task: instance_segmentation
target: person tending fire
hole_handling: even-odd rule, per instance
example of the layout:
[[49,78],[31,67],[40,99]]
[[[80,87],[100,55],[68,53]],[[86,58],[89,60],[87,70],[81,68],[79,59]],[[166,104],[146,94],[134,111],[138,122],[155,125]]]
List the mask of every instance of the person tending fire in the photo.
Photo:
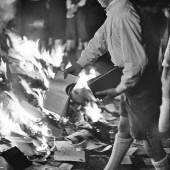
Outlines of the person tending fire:
[[[117,170],[126,152],[134,139],[143,140],[145,150],[148,154],[156,170],[169,170],[170,168],[168,161],[168,157],[161,145],[158,129],[158,123],[160,110],[159,110],[161,102],[161,85],[159,73],[157,65],[153,60],[153,59],[149,50],[149,43],[152,43],[153,41],[146,42],[144,38],[145,31],[141,22],[142,20],[135,7],[129,0],[98,0],[102,7],[106,8],[107,17],[104,23],[95,34],[93,38],[90,40],[88,45],[82,53],[78,61],[69,68],[65,70],[66,74],[70,73],[76,75],[87,65],[91,63],[107,52],[110,53],[112,62],[118,67],[123,68],[123,72],[120,83],[116,88],[113,88],[102,91],[96,92],[97,95],[105,95],[103,102],[112,101],[114,97],[122,94],[122,99],[121,103],[122,107],[122,111],[120,115],[120,120],[111,155],[109,161],[104,170]],[[152,56],[155,58],[158,56]]]

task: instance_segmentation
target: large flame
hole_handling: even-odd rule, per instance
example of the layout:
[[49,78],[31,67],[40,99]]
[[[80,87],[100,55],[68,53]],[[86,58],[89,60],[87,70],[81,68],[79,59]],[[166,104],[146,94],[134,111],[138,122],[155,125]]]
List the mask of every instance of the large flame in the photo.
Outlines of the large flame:
[[[14,33],[8,32],[9,37],[10,36],[13,46],[9,53],[9,61],[11,60],[9,68],[13,69],[11,73],[13,77],[17,75],[21,82],[16,82],[21,84],[27,94],[32,94],[34,91],[40,99],[39,101],[39,106],[44,112],[42,103],[43,97],[43,91],[40,89],[31,89],[27,81],[21,77],[22,74],[26,74],[26,76],[30,76],[34,79],[39,78],[43,81],[47,88],[49,83],[48,79],[54,77],[54,74],[51,68],[51,66],[59,67],[62,61],[64,53],[64,48],[61,44],[57,43],[55,47],[52,49],[51,53],[44,49],[40,51],[39,48],[39,41],[34,41],[29,39],[25,37],[22,38]],[[40,151],[44,150],[48,147],[47,142],[48,137],[52,136],[51,131],[45,123],[46,122],[41,122],[42,117],[37,118],[33,111],[33,114],[29,108],[24,108],[15,92],[14,94],[12,90],[8,92],[5,91],[0,93],[0,134],[7,138],[10,138],[13,134],[17,134],[25,137],[33,139],[33,144],[36,145],[36,150]],[[0,72],[6,73],[6,66],[2,60],[1,62],[1,68]],[[44,61],[47,67],[44,67],[40,61]],[[41,113],[43,117],[44,113]],[[34,109],[39,109],[38,107]]]
[[[56,45],[51,52],[44,49],[40,51],[39,48],[39,41],[34,41],[29,39],[25,37],[22,38],[17,35],[13,33],[9,32],[9,35],[11,39],[13,46],[10,50],[9,57],[12,61],[11,63],[17,71],[14,73],[17,74],[23,71],[27,76],[31,75],[35,75],[39,74],[44,83],[48,84],[48,79],[54,77],[54,73],[50,66],[58,67],[61,66],[62,61],[64,54],[64,46],[58,43]],[[47,125],[43,123],[32,113],[22,106],[20,102],[15,93],[9,92],[5,92],[5,98],[8,103],[4,109],[4,104],[5,100],[0,100],[0,133],[7,138],[13,134],[11,133],[15,133],[29,138],[29,137],[33,136],[38,140],[33,140],[34,145],[36,145],[36,149],[39,151],[46,149],[48,147],[47,142],[47,137],[51,136],[50,130]],[[84,88],[89,89],[87,82],[90,79],[96,77],[98,73],[92,68],[88,73],[84,71],[80,73],[79,77],[80,77],[75,87],[75,88],[79,89]],[[86,113],[94,123],[104,117],[102,117],[101,111],[98,106],[95,102],[93,103],[88,103],[85,107],[85,111]],[[26,93],[31,94],[33,89],[31,89],[27,83],[25,79],[19,76],[21,85],[25,88]],[[34,92],[37,94],[42,93],[38,89],[34,89]],[[3,65],[3,70],[7,70],[3,62],[1,62],[2,67]],[[40,61],[44,61],[45,65],[44,67]],[[40,104],[41,109],[44,110],[43,105]],[[43,100],[43,96],[39,95],[42,100]]]
[[[47,137],[51,135],[50,131],[46,124],[39,124],[40,120],[40,119],[35,116],[34,116],[21,106],[16,96],[10,92],[4,92],[1,97],[0,108],[0,129],[1,135],[10,140],[13,133],[14,134],[28,138],[29,138],[34,135],[38,142],[39,141],[41,141],[38,146],[36,142],[36,147],[37,151],[43,150],[47,148],[48,147],[46,138],[44,137]],[[35,141],[36,141],[36,140],[32,140]]]
[[[42,70],[45,71],[45,72],[49,78],[53,78],[54,77],[54,73],[50,70],[51,66],[59,67],[61,64],[63,60],[64,52],[64,45],[62,45],[57,39],[54,48],[50,51],[52,52],[45,50],[47,49],[42,49],[40,52],[39,45],[39,40],[36,41],[30,40],[26,37],[21,38],[21,37],[13,33],[9,32],[9,35],[13,44],[13,48],[10,52],[10,56],[23,62],[22,63],[22,64],[27,63],[27,67],[29,62],[33,64],[37,67],[39,72],[43,75]],[[42,68],[42,66],[39,61],[41,60],[45,62],[43,63],[46,63],[47,68]],[[32,68],[30,67],[30,69],[34,69]]]

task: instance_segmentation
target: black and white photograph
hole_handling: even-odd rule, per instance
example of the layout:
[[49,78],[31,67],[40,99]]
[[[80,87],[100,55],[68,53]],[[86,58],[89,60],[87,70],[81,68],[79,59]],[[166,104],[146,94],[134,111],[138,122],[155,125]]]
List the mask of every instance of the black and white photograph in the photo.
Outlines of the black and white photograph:
[[0,170],[170,170],[170,0],[0,0]]

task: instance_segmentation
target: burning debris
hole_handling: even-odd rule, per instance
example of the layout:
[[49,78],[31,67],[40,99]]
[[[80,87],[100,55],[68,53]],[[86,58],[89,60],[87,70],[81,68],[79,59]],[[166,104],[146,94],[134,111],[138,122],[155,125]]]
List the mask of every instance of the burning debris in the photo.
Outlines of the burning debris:
[[[119,118],[119,98],[116,98],[113,102],[106,105],[101,104],[101,101],[95,97],[88,85],[90,81],[92,82],[100,73],[91,68],[84,70],[80,73],[79,77],[75,77],[71,75],[64,79],[64,75],[62,65],[64,53],[64,45],[56,42],[56,46],[51,52],[44,50],[39,50],[38,40],[37,42],[30,40],[26,37],[22,38],[16,34],[6,30],[8,50],[6,53],[0,53],[0,151],[2,154],[0,157],[0,165],[6,169],[10,166],[15,170],[41,170],[49,169],[70,170],[77,166],[82,170],[86,169],[90,170],[94,168],[90,162],[96,159],[100,160],[101,166],[97,166],[98,170],[102,169],[108,159],[114,138],[117,131],[117,126]],[[130,156],[137,153],[138,148],[134,146],[128,156],[123,162],[130,162]],[[23,159],[23,165],[19,167],[13,163],[18,161],[13,158],[13,155]]]
[[[50,162],[61,161],[85,162],[85,150],[104,149],[109,144],[109,133],[103,138],[98,138],[103,132],[103,124],[108,130],[115,129],[102,114],[112,114],[100,107],[99,102],[93,95],[87,83],[88,80],[99,75],[94,69],[88,69],[90,70],[81,72],[79,79],[73,82],[69,79],[64,80],[64,75],[62,75],[62,61],[64,54],[64,45],[58,42],[55,47],[51,52],[44,50],[46,49],[39,50],[39,41],[32,41],[25,37],[22,38],[15,33],[6,30],[4,34],[6,35],[6,44],[7,48],[0,52],[0,76],[0,128],[0,132],[2,147],[0,150],[2,153],[16,147],[25,155],[29,161],[33,162],[33,166],[42,169],[45,167],[38,163],[45,163],[47,168],[57,166],[61,168],[63,166],[71,169],[73,165],[50,165]],[[63,97],[65,95],[67,99],[66,105],[62,105],[67,109],[64,115],[59,113],[58,109],[52,110],[45,106],[45,99],[53,81],[55,81],[54,85],[55,89],[50,95],[58,95],[60,90],[61,96],[50,101],[56,106]],[[73,83],[74,87],[71,93],[71,99],[66,93],[66,88],[62,82],[67,80],[67,84]],[[62,143],[67,142],[73,148],[66,154],[65,150],[60,150],[58,142]],[[6,159],[7,165],[11,162]],[[112,117],[111,121],[114,121],[115,117]],[[75,156],[73,160],[73,155]]]
[[[15,14],[15,0],[1,0],[0,3],[0,90],[0,152],[2,153],[0,157],[0,166],[7,170],[12,167],[15,170],[45,170],[49,169],[70,170],[75,166],[80,165],[75,163],[80,163],[81,169],[95,169],[84,166],[86,162],[93,161],[96,156],[100,154],[100,161],[106,163],[117,129],[119,106],[119,99],[117,99],[111,104],[103,105],[94,95],[88,85],[88,81],[98,76],[100,73],[93,68],[88,68],[80,73],[79,77],[69,78],[64,79],[63,69],[68,67],[70,63],[65,64],[63,60],[65,53],[65,45],[58,40],[55,41],[55,45],[50,50],[40,47],[40,40],[35,41],[31,40],[24,36],[22,37],[12,31],[5,28],[7,22],[13,18]],[[34,23],[36,27],[41,27],[43,23]],[[95,167],[100,170],[102,167]],[[90,156],[87,158],[86,154]],[[133,150],[136,152],[136,148]]]

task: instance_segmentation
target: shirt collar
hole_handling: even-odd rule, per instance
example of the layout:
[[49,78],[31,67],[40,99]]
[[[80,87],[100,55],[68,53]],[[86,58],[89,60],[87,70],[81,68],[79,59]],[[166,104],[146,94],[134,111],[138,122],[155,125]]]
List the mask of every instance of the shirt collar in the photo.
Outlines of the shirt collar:
[[116,13],[117,12],[123,8],[128,1],[129,0],[113,0],[108,6],[106,9],[106,15],[109,15],[110,11],[113,13],[114,11]]

